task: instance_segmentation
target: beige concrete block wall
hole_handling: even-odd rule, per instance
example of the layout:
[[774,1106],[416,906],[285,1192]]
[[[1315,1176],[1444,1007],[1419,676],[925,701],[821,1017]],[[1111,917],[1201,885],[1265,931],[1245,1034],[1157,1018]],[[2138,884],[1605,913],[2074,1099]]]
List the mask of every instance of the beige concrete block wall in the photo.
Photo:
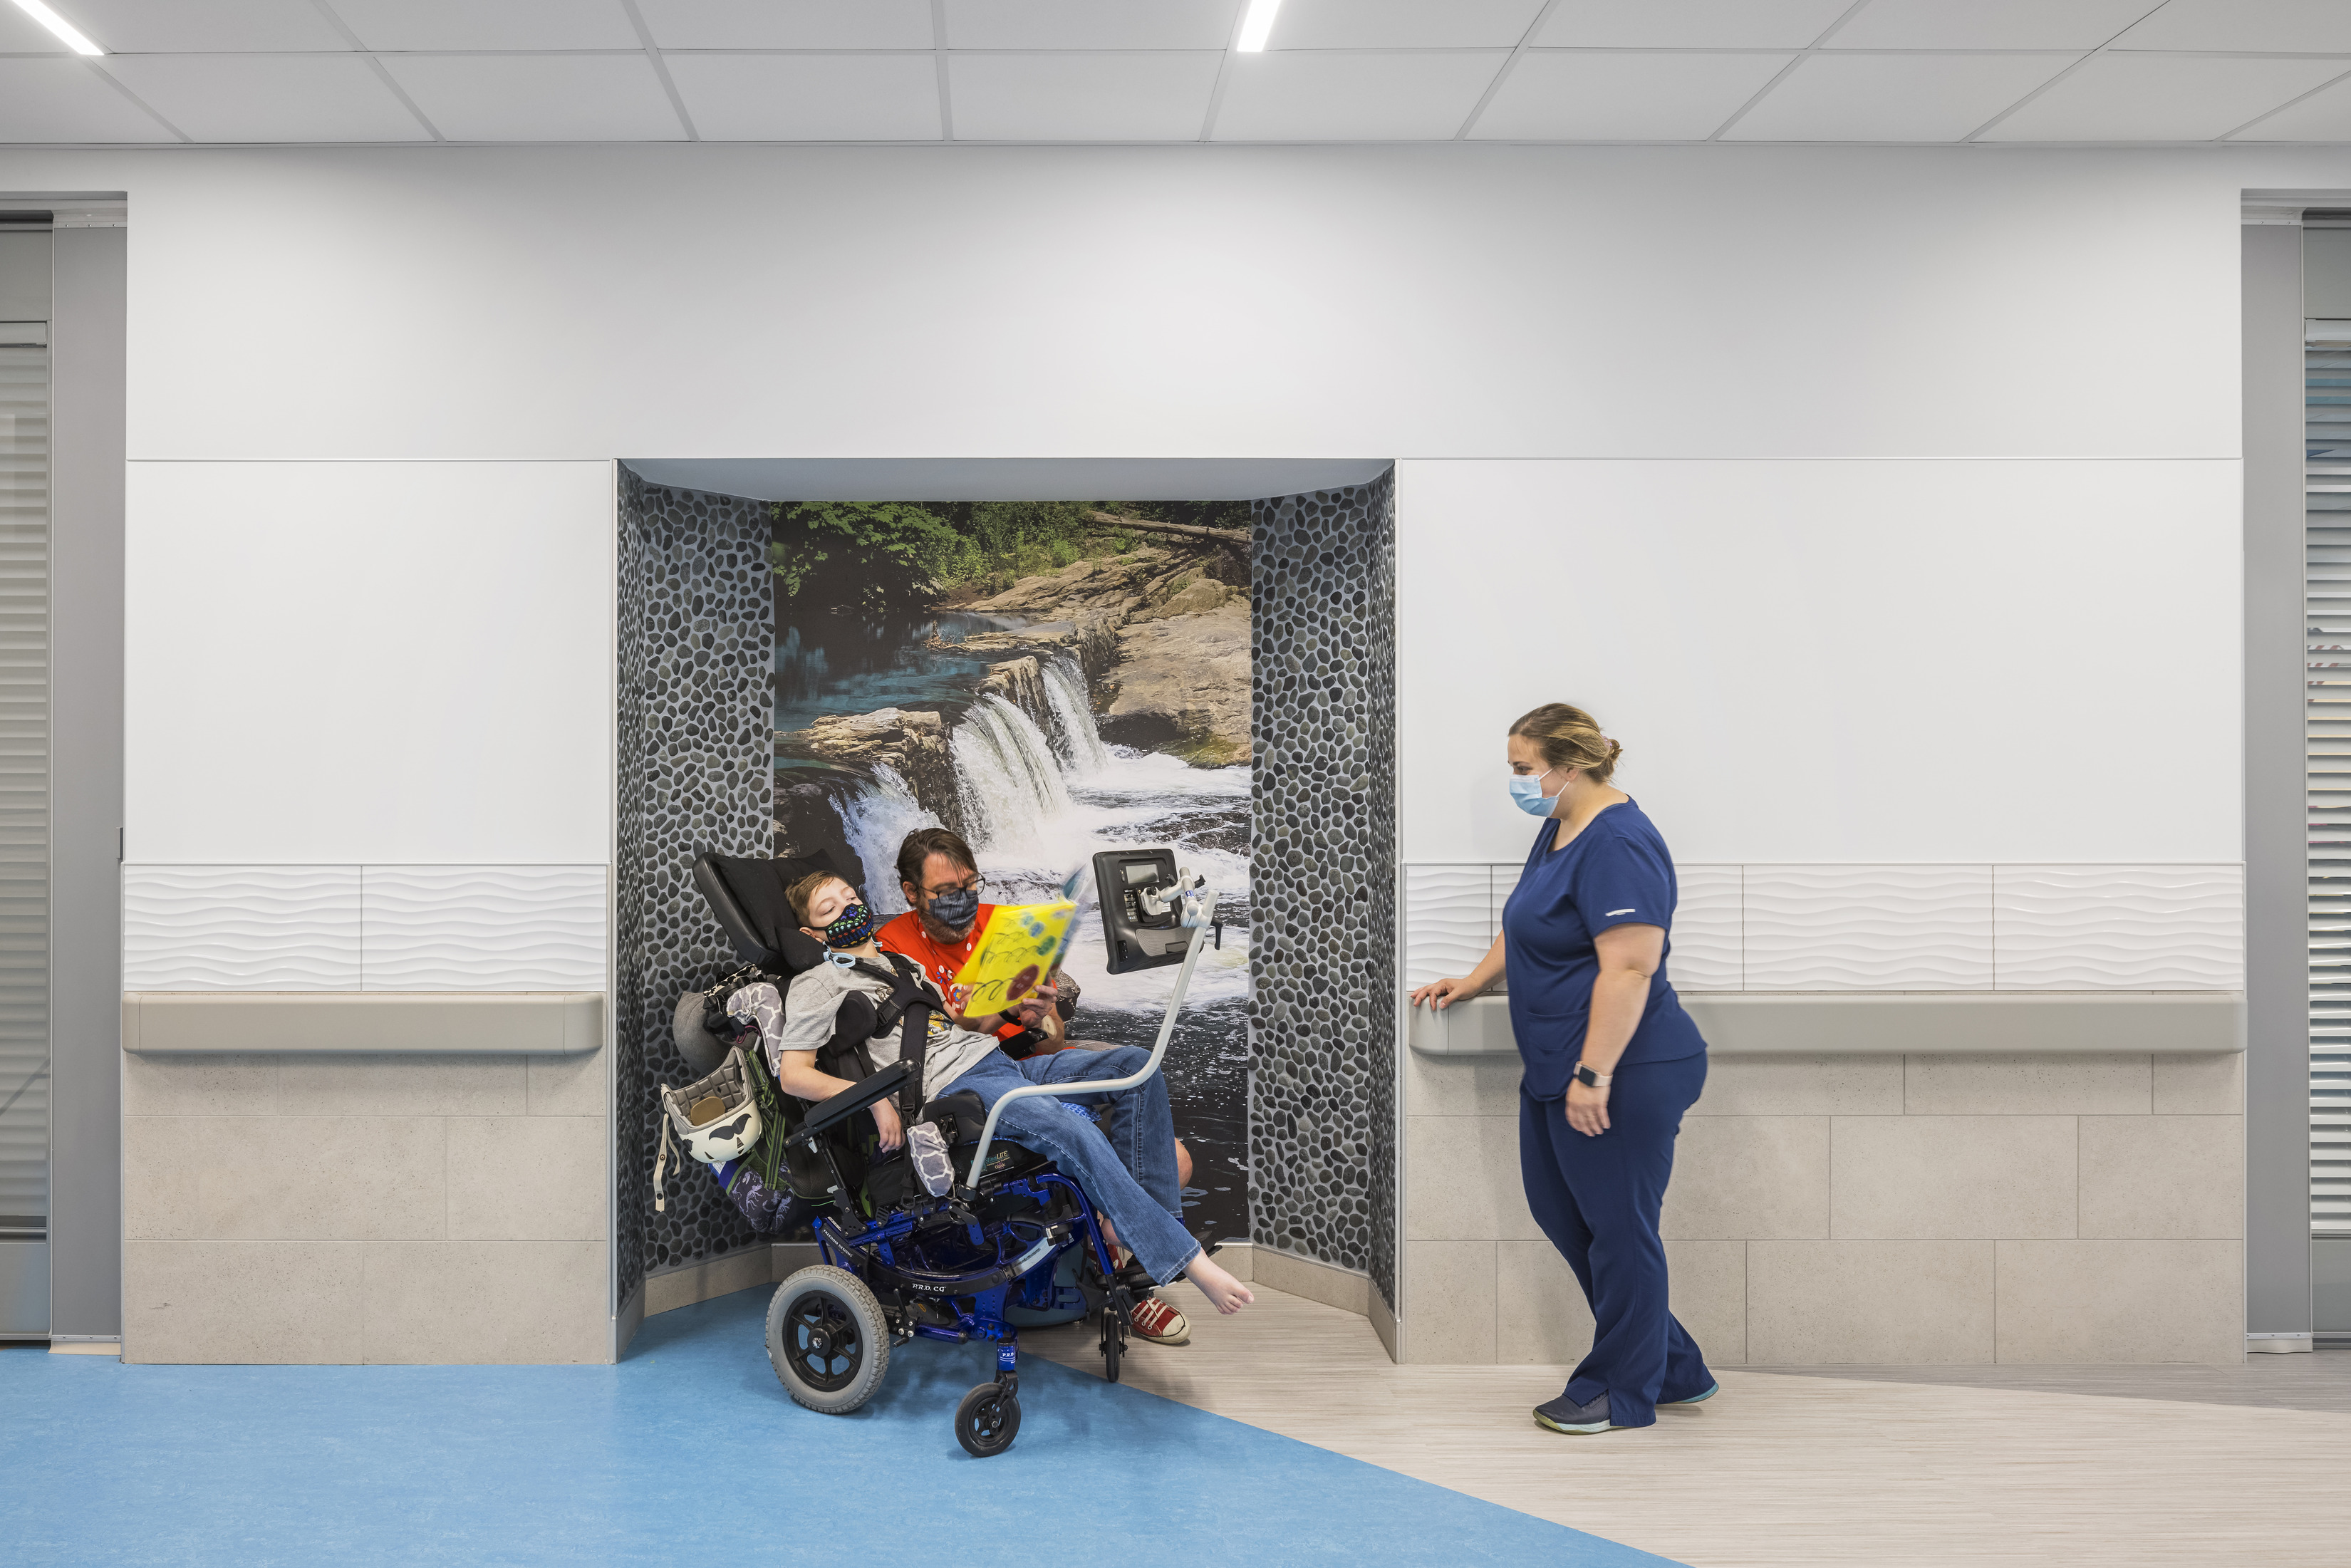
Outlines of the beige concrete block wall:
[[[1676,1312],[1718,1364],[2235,1362],[2243,1353],[2241,1056],[1720,1056],[1712,1062],[1705,1094],[1685,1121],[1663,1220]],[[1560,1364],[1588,1349],[1592,1320],[1573,1276],[1531,1220],[1519,1181],[1515,1059],[1434,1057],[1406,1051],[1399,1330],[1404,1361]]]
[[147,1363],[600,1363],[611,1360],[608,1061],[601,1051],[572,1056],[124,1056],[124,1359]]

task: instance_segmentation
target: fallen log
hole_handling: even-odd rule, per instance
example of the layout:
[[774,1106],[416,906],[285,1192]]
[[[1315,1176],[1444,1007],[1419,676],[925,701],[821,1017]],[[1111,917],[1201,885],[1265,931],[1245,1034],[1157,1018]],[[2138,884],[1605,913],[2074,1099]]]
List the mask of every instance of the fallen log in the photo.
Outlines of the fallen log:
[[1252,536],[1249,530],[1219,528],[1123,517],[1098,511],[1089,511],[1086,515],[1089,520],[1107,528],[1144,534],[1153,534],[1213,542],[1236,547],[1245,553],[1250,549]]

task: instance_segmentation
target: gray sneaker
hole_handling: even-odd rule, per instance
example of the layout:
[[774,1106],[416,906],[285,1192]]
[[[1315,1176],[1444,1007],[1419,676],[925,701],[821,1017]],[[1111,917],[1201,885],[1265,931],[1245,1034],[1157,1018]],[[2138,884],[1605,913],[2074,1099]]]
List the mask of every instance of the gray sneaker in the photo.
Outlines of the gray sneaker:
[[1608,1395],[1604,1392],[1591,1401],[1579,1405],[1563,1396],[1533,1409],[1533,1416],[1538,1424],[1555,1432],[1573,1435],[1591,1435],[1615,1429],[1611,1422]]

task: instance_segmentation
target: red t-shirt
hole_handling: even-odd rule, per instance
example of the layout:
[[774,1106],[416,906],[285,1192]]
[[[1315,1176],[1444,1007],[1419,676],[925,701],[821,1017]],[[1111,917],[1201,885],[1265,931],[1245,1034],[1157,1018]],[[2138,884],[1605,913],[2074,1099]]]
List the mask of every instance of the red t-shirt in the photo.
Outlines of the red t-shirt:
[[[952,1007],[959,1011],[969,1000],[967,989],[953,983],[969,959],[996,906],[983,903],[967,936],[957,943],[936,943],[913,910],[895,916],[882,926],[873,938],[882,948],[912,957],[920,965],[925,977],[938,984]],[[1001,1040],[1022,1033],[1022,1026],[1000,1020],[992,1032]]]

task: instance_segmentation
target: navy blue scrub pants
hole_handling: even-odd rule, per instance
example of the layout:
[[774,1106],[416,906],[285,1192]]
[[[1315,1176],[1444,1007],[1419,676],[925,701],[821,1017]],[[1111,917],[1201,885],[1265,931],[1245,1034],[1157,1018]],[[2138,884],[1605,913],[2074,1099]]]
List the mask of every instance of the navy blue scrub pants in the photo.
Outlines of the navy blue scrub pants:
[[1566,1124],[1563,1100],[1538,1101],[1520,1090],[1520,1155],[1523,1182],[1531,1213],[1581,1283],[1595,1321],[1594,1343],[1565,1388],[1566,1397],[1580,1404],[1607,1394],[1612,1425],[1642,1427],[1656,1422],[1655,1405],[1696,1396],[1714,1384],[1697,1343],[1668,1311],[1667,1269],[1657,1226],[1681,1118],[1704,1086],[1708,1060],[1703,1052],[1686,1059],[1619,1067],[1611,1086],[1608,1131],[1589,1138]]

